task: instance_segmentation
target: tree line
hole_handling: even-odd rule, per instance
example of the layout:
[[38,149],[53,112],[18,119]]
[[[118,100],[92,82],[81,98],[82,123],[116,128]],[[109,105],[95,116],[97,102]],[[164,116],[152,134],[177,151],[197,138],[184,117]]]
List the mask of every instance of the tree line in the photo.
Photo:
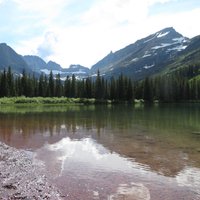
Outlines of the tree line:
[[13,97],[17,96],[36,97],[58,97],[81,98],[92,98],[105,100],[122,101],[129,101],[131,102],[135,99],[142,99],[145,101],[151,102],[155,100],[166,102],[176,102],[186,100],[200,100],[200,79],[194,78],[199,72],[199,66],[193,65],[164,76],[159,76],[152,78],[148,77],[141,81],[134,81],[130,78],[127,77],[122,74],[115,78],[113,77],[109,80],[100,75],[99,70],[95,79],[90,77],[80,80],[76,79],[75,75],[67,76],[65,80],[61,80],[60,74],[58,74],[55,77],[51,71],[49,75],[41,74],[39,78],[37,78],[33,75],[28,75],[24,70],[21,76],[14,76],[10,68],[0,73],[0,97]]
[[52,70],[48,76],[42,73],[38,79],[33,75],[27,75],[24,69],[21,76],[15,77],[12,72],[10,67],[8,70],[4,69],[4,71],[0,73],[0,97],[13,97],[17,96],[36,97],[58,97],[81,98],[109,99],[114,100],[123,100],[130,101],[134,99],[133,92],[133,88],[132,81],[126,77],[122,75],[117,79],[113,79],[109,81],[100,76],[99,71],[95,80],[90,77],[85,79],[81,80],[76,79],[75,75],[67,76],[65,80],[61,80],[60,73],[55,76],[53,75]]

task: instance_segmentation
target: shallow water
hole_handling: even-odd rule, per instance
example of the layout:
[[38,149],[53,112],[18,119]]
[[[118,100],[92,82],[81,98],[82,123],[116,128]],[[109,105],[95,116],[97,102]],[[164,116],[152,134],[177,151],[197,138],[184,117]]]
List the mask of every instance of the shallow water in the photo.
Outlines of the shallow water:
[[179,105],[171,105],[136,107],[123,105],[111,106],[36,106],[0,107],[0,140],[11,146],[21,149],[25,149],[33,152],[35,162],[41,161],[54,182],[59,188],[66,199],[104,199],[110,200],[121,199],[156,200],[191,199],[196,200],[200,199],[200,105],[196,104],[183,104]]

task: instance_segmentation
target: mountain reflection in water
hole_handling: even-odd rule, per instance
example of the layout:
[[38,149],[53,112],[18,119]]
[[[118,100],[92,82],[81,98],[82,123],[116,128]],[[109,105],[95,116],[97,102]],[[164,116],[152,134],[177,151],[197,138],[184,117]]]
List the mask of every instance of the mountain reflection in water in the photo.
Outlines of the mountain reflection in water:
[[200,106],[196,104],[183,105],[169,105],[145,107],[141,106],[137,107],[122,105],[112,106],[43,106],[31,108],[27,106],[10,108],[2,107],[0,111],[0,140],[8,145],[21,149],[32,151],[35,155],[35,162],[43,162],[47,172],[54,182],[61,190],[67,199],[131,199],[146,199],[161,200],[181,199],[186,200],[191,199],[196,200],[200,199],[200,130]]

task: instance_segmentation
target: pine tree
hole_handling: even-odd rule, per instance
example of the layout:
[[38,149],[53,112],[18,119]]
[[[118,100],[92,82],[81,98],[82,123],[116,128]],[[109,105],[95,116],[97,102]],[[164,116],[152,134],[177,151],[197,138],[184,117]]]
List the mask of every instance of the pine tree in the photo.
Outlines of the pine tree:
[[86,96],[84,97],[88,98],[92,98],[92,82],[90,78],[86,78],[85,85],[85,94]]
[[49,75],[49,81],[48,85],[49,91],[49,95],[50,97],[54,97],[55,95],[55,86],[54,79],[52,71],[51,71]]
[[148,102],[152,102],[153,101],[153,97],[152,88],[151,80],[147,77],[148,78],[145,78],[144,82],[143,97],[144,101]]
[[1,95],[0,93],[1,97],[5,97],[8,96],[8,89],[7,74],[5,68],[1,76],[0,90],[1,92],[0,91]]
[[44,76],[42,72],[39,78],[38,91],[38,95],[42,97],[46,96],[45,91],[44,80]]
[[55,96],[57,97],[61,97],[62,96],[62,92],[63,88],[62,87],[62,83],[60,78],[60,74],[57,74],[56,79],[56,84],[55,89],[56,87],[55,92]]
[[74,74],[72,76],[71,86],[70,91],[70,97],[75,98],[76,96],[76,78]]
[[8,94],[6,95],[11,96],[15,96],[15,90],[14,79],[13,75],[11,71],[11,67],[8,68],[7,76],[8,90]]
[[100,73],[98,69],[96,80],[95,83],[95,98],[97,99],[101,99],[103,95],[102,92],[103,92],[102,89],[102,83]]
[[134,99],[133,92],[133,88],[131,79],[129,79],[128,82],[127,90],[126,95],[126,100],[128,101],[132,101]]
[[125,80],[123,75],[121,74],[119,77],[117,83],[118,81],[117,87],[118,95],[118,99],[121,100],[125,100],[125,93],[126,95],[125,90],[125,81],[123,80]]
[[21,82],[20,87],[21,85],[20,91],[21,89],[21,95],[28,96],[29,90],[28,86],[28,82],[27,78],[28,80],[27,75],[25,69],[24,69],[22,73]]
[[117,98],[116,91],[116,82],[114,77],[112,77],[110,83],[110,98],[111,100],[115,100]]
[[70,91],[71,85],[70,77],[68,75],[64,83],[64,96],[66,97],[70,97],[71,95]]

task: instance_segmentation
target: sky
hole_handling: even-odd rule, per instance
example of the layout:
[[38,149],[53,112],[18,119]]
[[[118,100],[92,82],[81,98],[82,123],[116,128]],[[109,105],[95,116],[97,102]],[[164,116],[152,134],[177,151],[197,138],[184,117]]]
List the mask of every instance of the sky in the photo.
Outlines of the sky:
[[47,62],[51,60],[59,63],[62,67],[67,68],[71,64],[80,64],[89,68],[112,51],[114,52],[136,41],[162,29],[168,27],[174,27],[176,31],[187,37],[191,38],[200,34],[200,27],[198,23],[200,16],[200,0],[0,0],[0,43],[6,43],[14,49],[18,53],[22,55],[36,55],[41,57]]

